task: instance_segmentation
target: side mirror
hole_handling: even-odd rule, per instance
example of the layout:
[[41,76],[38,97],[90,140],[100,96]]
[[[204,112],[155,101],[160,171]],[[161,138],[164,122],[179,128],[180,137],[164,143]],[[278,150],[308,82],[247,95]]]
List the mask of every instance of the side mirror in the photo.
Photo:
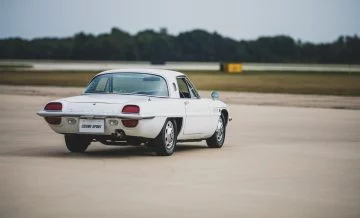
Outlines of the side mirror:
[[218,92],[214,91],[212,91],[211,96],[212,99],[215,100],[219,100],[220,97]]

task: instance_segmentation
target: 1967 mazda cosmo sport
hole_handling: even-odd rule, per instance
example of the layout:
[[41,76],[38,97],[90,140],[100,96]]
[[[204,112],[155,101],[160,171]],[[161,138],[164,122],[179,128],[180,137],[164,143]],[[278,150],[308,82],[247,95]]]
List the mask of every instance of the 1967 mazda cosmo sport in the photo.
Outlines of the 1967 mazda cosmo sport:
[[54,131],[65,135],[65,144],[70,152],[84,152],[91,142],[97,141],[107,145],[145,145],[153,148],[158,155],[172,155],[177,142],[206,140],[208,147],[219,148],[224,144],[226,129],[229,120],[229,114],[226,104],[220,101],[217,92],[212,92],[212,99],[201,98],[194,86],[184,74],[175,71],[152,69],[120,69],[100,72],[90,82],[82,95],[55,100],[50,102],[36,114],[43,117]]

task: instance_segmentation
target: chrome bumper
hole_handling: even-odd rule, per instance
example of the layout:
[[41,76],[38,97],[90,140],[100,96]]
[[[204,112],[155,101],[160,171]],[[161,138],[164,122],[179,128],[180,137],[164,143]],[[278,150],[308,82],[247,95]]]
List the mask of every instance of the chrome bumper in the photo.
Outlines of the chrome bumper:
[[38,113],[36,114],[42,117],[77,117],[91,119],[98,119],[111,118],[130,119],[138,120],[147,119],[152,119],[156,116],[145,116],[134,114],[123,114],[119,115],[107,114],[94,114],[74,113],[54,112],[45,111],[44,110],[37,112]]

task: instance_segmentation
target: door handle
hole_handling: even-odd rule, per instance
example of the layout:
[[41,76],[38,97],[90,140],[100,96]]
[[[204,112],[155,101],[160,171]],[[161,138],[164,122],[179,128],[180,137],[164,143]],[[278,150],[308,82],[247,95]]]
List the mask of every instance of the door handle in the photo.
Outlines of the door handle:
[[185,103],[183,104],[188,105],[189,103],[189,101],[187,100],[183,102]]

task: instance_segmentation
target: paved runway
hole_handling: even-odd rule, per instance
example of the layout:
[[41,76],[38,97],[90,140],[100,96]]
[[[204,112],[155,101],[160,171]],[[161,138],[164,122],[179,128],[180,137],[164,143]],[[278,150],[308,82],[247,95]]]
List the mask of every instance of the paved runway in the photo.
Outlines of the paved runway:
[[204,143],[192,143],[180,144],[172,157],[158,157],[144,147],[107,147],[96,143],[91,145],[86,154],[71,154],[65,148],[62,136],[51,131],[43,119],[34,114],[53,96],[37,96],[0,94],[0,197],[0,217],[88,217],[224,217],[327,217],[360,217],[360,110],[350,110],[243,105],[235,104],[229,105],[233,121],[228,127],[226,143],[222,149],[208,149]]
[[[32,67],[28,69],[41,70],[67,70],[100,71],[108,69],[125,68],[160,68],[165,69],[188,70],[203,70],[216,71],[220,69],[220,62],[167,62],[163,65],[153,65],[149,62],[133,61],[75,61],[53,60],[0,60],[0,64],[7,65],[28,65]],[[261,71],[287,71],[310,72],[332,72],[355,73],[360,72],[360,65],[330,64],[301,64],[269,63],[243,63],[243,70],[252,72]]]

